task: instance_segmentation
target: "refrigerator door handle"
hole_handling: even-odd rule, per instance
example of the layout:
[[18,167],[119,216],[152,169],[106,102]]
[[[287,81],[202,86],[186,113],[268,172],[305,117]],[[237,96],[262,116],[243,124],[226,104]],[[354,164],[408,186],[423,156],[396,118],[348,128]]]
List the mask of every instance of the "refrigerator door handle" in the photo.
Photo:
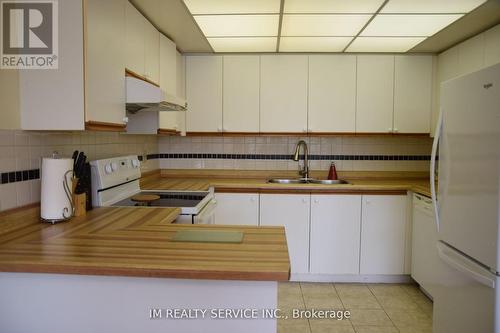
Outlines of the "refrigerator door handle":
[[430,178],[431,198],[435,213],[435,219],[437,230],[439,233],[440,226],[439,215],[439,211],[437,201],[437,196],[435,182],[435,177],[436,159],[438,146],[442,130],[443,116],[442,108],[439,113],[435,134],[432,147],[430,166]]
[[437,243],[438,254],[441,259],[449,265],[459,271],[465,274],[476,281],[490,288],[495,288],[495,280],[492,276],[494,274],[485,268],[478,265],[478,264],[452,249],[448,246],[441,242]]

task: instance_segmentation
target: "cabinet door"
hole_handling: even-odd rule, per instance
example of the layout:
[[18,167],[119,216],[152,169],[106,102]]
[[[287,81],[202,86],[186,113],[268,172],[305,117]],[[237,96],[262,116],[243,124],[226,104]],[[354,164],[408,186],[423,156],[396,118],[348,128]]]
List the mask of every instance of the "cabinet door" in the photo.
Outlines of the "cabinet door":
[[359,274],[360,231],[361,227],[361,195],[311,195],[311,224],[310,267],[311,273],[322,274]]
[[160,34],[158,30],[148,21],[146,21],[145,26],[144,34],[145,50],[145,78],[155,83],[160,84],[160,65],[159,61],[160,56],[159,43]]
[[259,132],[259,99],[260,77],[260,57],[253,55],[238,55],[234,56],[224,56],[223,63],[223,130],[231,132]]
[[362,219],[360,269],[360,274],[404,274],[405,241],[406,229],[406,195],[364,195],[362,201]]
[[356,104],[356,56],[348,55],[311,55],[309,58],[309,95],[308,102],[309,106],[308,117],[308,132],[355,132]]
[[261,194],[260,199],[260,225],[265,226],[284,226],[285,228],[287,241],[291,264],[291,273],[308,273],[309,253],[309,222],[310,200],[310,195],[283,194]]
[[189,110],[186,115],[186,130],[189,132],[218,132],[222,131],[222,56],[188,56],[186,59],[186,96],[189,102],[188,106]]
[[86,89],[85,93],[86,101],[86,121],[95,121],[122,124],[125,116],[125,79],[124,75],[125,65],[125,14],[126,0],[114,0],[108,1],[90,0],[86,2],[87,7],[86,16],[87,21],[86,44]]
[[260,118],[260,132],[307,132],[307,88],[308,66],[308,57],[303,55],[262,55],[261,60]]
[[253,193],[216,193],[215,196],[217,203],[215,212],[216,224],[235,225],[253,225],[257,226],[259,221],[259,194]]
[[[176,45],[161,33],[160,38],[160,87],[166,94],[177,95],[177,56]],[[179,130],[179,112],[159,112],[159,125],[160,129],[175,130],[175,131]]]
[[394,56],[384,55],[359,55],[357,58],[357,99],[356,122],[356,132],[392,132],[393,124],[393,97],[394,75]]
[[126,68],[132,71],[139,75],[144,76],[145,72],[145,40],[144,32],[146,28],[147,21],[137,9],[127,0],[126,7]]
[[395,56],[395,73],[394,96],[394,132],[407,133],[430,133],[432,79],[432,56],[425,56]]

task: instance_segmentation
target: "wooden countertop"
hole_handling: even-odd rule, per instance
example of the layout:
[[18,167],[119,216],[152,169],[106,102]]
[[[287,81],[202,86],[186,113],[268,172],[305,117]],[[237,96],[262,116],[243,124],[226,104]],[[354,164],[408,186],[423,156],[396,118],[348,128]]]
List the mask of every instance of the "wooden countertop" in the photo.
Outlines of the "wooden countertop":
[[[289,280],[290,265],[284,227],[255,227],[200,225],[183,225],[171,224],[181,212],[179,208],[150,208],[105,207],[89,211],[86,216],[74,218],[70,221],[53,225],[39,222],[39,208],[29,208],[8,213],[0,213],[0,271],[10,272],[59,273],[77,274],[204,279],[253,280]],[[243,242],[239,244],[177,242],[170,241],[177,230],[197,230],[240,231],[244,232]]]
[[[214,187],[216,192],[249,193],[307,193],[324,194],[328,193],[401,194],[410,190],[430,197],[430,185],[425,173],[411,173],[363,172],[359,173],[349,172],[339,174],[339,178],[347,180],[350,184],[329,185],[311,184],[271,184],[266,182],[268,178],[297,178],[296,173],[275,171],[247,173],[243,172],[235,173],[222,170],[207,170],[202,172],[198,170],[161,170],[163,172],[150,175],[141,179],[141,188],[146,189],[179,190],[206,190],[210,187]],[[316,173],[312,177],[321,178],[327,178],[321,173]]]

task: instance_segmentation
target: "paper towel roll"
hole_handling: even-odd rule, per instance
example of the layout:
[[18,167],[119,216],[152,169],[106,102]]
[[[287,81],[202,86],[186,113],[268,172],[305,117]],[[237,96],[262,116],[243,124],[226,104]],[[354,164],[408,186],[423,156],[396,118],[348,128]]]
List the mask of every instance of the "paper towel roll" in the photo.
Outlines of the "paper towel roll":
[[68,170],[73,171],[73,159],[67,158],[43,158],[41,172],[41,219],[53,222],[67,219],[72,213],[71,204],[64,187],[65,173],[68,181],[70,197],[72,192],[71,180],[72,176],[72,172],[66,174]]

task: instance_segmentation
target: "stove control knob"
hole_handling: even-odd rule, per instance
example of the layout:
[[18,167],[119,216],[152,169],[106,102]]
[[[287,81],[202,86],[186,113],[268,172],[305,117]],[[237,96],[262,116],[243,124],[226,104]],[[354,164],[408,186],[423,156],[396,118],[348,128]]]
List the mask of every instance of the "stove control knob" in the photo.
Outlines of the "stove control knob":
[[134,168],[138,168],[140,164],[138,159],[133,159],[132,162],[132,167]]
[[112,164],[111,162],[111,167],[113,172],[116,172],[118,170],[118,166],[117,163],[113,162]]
[[111,164],[106,164],[104,170],[106,174],[111,174],[113,172]]

